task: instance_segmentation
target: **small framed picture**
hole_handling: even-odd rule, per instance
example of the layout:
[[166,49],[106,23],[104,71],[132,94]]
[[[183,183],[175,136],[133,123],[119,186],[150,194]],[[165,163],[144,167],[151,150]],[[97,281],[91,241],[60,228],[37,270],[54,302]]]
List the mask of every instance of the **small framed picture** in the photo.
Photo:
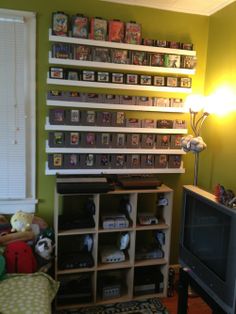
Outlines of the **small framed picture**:
[[97,124],[101,126],[111,126],[112,122],[112,113],[108,111],[101,111],[103,112],[98,112],[98,115]]
[[125,147],[126,143],[126,135],[122,133],[114,133],[113,136],[112,143],[113,141],[113,146],[118,148],[122,148]]
[[180,80],[180,87],[187,88],[191,88],[192,83],[191,78],[185,77],[181,77]]
[[128,155],[127,158],[127,167],[130,168],[140,168],[140,155],[136,154],[130,154],[132,155]]
[[106,41],[107,39],[107,20],[97,17],[92,17],[90,21],[90,33],[91,39],[98,40]]
[[73,48],[71,44],[63,43],[53,43],[51,48],[52,54],[52,58],[67,59],[73,59]]
[[75,15],[77,16],[72,16],[71,21],[72,38],[73,37],[80,38],[88,38],[89,32],[89,18],[82,15]]
[[59,67],[50,67],[49,70],[49,77],[53,79],[64,79],[65,77],[65,72],[63,68]]
[[110,159],[109,154],[100,154],[102,155],[98,155],[97,158],[97,167],[100,168],[108,168],[110,163]]
[[97,72],[97,81],[100,82],[107,82],[107,84],[110,80],[110,73],[108,72],[99,72],[101,71]]
[[142,45],[149,46],[154,46],[155,45],[155,41],[152,39],[144,39],[146,38],[142,39]]
[[79,72],[75,70],[67,70],[67,79],[70,80],[79,80]]
[[120,103],[123,104],[131,105],[135,105],[135,96],[123,95],[121,95],[120,98]]
[[128,118],[126,121],[126,126],[128,127],[137,128],[141,127],[141,121],[139,119],[133,118]]
[[182,148],[181,143],[182,135],[178,134],[176,135],[171,135],[171,148],[174,149],[180,149]]
[[82,73],[82,80],[85,81],[95,81],[95,71],[93,71],[83,70]]
[[120,127],[125,125],[125,112],[123,111],[116,111],[118,112],[114,112],[112,115],[112,121],[113,119],[112,124],[113,126],[117,126]]
[[142,122],[142,128],[155,128],[156,126],[156,120],[150,119],[143,119]]
[[180,42],[172,41],[171,41],[169,43],[169,48],[176,49],[180,49],[180,45],[181,47]]
[[127,22],[125,26],[125,43],[132,44],[141,44],[142,39],[141,30],[141,24],[139,24],[135,22]]
[[197,61],[195,56],[182,56],[181,61],[181,67],[183,68],[190,69],[194,69],[196,66],[196,61]]
[[101,98],[101,95],[96,93],[86,93],[85,96],[85,100],[86,102],[95,103],[99,102]]
[[161,155],[156,155],[155,158],[155,167],[158,168],[167,168],[168,162],[168,158],[166,154],[159,154]]
[[145,75],[141,74],[140,77],[140,84],[143,85],[151,85],[152,83],[152,76],[150,75]]
[[171,168],[180,168],[181,164],[181,155],[170,155],[169,158],[168,167]]
[[120,103],[120,96],[118,95],[109,94],[105,94],[104,97],[104,101],[105,103],[116,104]]
[[96,121],[96,112],[93,110],[89,110],[85,111],[82,111],[82,124],[85,125],[95,125]]
[[161,128],[172,129],[173,127],[173,120],[157,120],[157,128]]
[[173,128],[178,129],[183,129],[187,128],[186,121],[187,120],[176,119],[178,120],[174,120],[173,124]]
[[52,15],[52,34],[58,36],[67,36],[68,34],[69,16],[63,12],[53,12]]
[[152,106],[153,104],[153,99],[151,97],[143,96],[138,96],[137,99],[137,105],[144,106]]
[[126,164],[126,159],[124,154],[121,154],[112,156],[113,157],[112,159],[112,163],[113,167],[118,168],[124,168]]
[[129,54],[128,50],[120,49],[112,49],[111,52],[111,62],[113,63],[124,64],[128,64],[129,62]]
[[52,169],[58,168],[62,168],[63,166],[63,154],[59,153],[55,153],[57,154],[49,154],[48,157],[49,168]]
[[178,78],[176,77],[167,77],[166,80],[166,86],[171,87],[178,87]]
[[155,138],[154,134],[142,134],[142,145],[141,143],[142,148],[153,148],[154,146],[155,140]]
[[193,44],[191,43],[182,43],[181,45],[181,49],[188,50],[193,50]]
[[109,147],[110,145],[110,134],[108,133],[101,133],[100,136],[100,143],[102,147]]
[[79,132],[70,132],[70,143],[69,141],[70,146],[78,146],[79,142]]
[[85,167],[89,167],[88,168],[96,166],[95,165],[95,155],[93,154],[88,154],[86,155],[85,156]]
[[108,41],[114,42],[118,42],[122,43],[124,40],[124,35],[125,27],[124,22],[123,22],[119,20],[110,20],[108,23]]
[[160,47],[168,47],[169,43],[168,41],[164,40],[156,40],[155,42],[155,46]]
[[131,63],[134,65],[148,65],[147,55],[146,52],[140,51],[132,51],[131,59]]
[[165,55],[161,53],[151,53],[149,56],[150,61],[150,65],[152,66],[156,66],[163,67],[164,65],[164,57]]
[[155,161],[154,156],[156,155],[148,154],[146,155],[142,155],[141,158],[141,166],[144,168],[153,168],[154,166]]
[[127,137],[127,146],[130,148],[139,148],[140,146],[140,134],[133,133],[135,134],[128,134]]
[[172,68],[180,68],[180,66],[181,56],[179,55],[165,54],[164,63],[165,67]]
[[61,125],[61,124],[65,124],[65,110],[63,109],[50,109],[49,114],[49,120],[50,124]]
[[138,75],[136,74],[126,74],[126,84],[137,85],[138,83]]
[[153,85],[156,86],[165,86],[165,77],[163,76],[154,76],[153,79]]
[[107,63],[111,61],[110,54],[110,50],[109,48],[95,47],[94,47],[92,51],[92,60],[98,62],[105,62]]
[[184,106],[184,102],[182,98],[170,98],[170,107],[176,107],[183,108]]
[[154,100],[154,106],[161,107],[169,107],[170,105],[170,99],[165,97],[155,97]]
[[161,148],[168,149],[170,146],[170,135],[166,134],[158,134],[157,137],[156,146],[157,148]]
[[77,60],[86,61],[90,61],[91,59],[91,48],[89,46],[79,45],[75,45],[74,48],[74,59]]
[[124,82],[124,74],[122,73],[112,73],[111,82],[114,83],[119,84],[123,84]]
[[88,147],[94,147],[96,143],[96,136],[94,132],[87,132],[89,133],[85,133],[85,146]]
[[65,136],[64,132],[58,131],[54,131],[56,132],[49,132],[49,146],[52,147],[64,147],[65,145]]
[[80,122],[80,110],[76,109],[72,109],[67,111],[67,115],[66,119],[68,124],[73,125],[78,125]]
[[77,154],[66,154],[65,157],[65,167],[71,169],[78,168],[79,166],[79,155]]

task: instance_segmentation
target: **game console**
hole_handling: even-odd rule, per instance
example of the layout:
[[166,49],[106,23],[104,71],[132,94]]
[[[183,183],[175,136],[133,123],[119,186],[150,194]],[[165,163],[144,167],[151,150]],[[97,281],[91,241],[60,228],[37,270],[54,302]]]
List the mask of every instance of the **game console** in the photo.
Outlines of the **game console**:
[[155,248],[143,247],[138,249],[135,255],[136,260],[156,259],[159,259],[164,257],[164,251],[162,249],[158,248]]
[[59,257],[58,262],[58,268],[61,270],[71,269],[80,268],[90,268],[94,266],[94,260],[92,255],[91,252],[73,252],[69,253],[65,253],[61,256]]
[[116,263],[125,261],[125,256],[124,252],[116,248],[108,246],[101,248],[101,262],[104,263]]
[[127,228],[129,227],[129,222],[125,215],[114,214],[111,214],[107,215],[103,215],[102,218],[102,225],[104,229]]
[[139,213],[138,216],[139,223],[142,225],[149,225],[158,224],[158,220],[156,216],[155,218],[155,215],[151,213]]

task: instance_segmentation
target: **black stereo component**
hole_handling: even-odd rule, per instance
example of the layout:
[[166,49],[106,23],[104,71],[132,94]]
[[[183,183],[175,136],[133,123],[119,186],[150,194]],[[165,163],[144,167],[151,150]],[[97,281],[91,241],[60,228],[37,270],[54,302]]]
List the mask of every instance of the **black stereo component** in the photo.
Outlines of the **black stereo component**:
[[85,176],[63,175],[57,175],[56,181],[57,187],[57,192],[60,194],[64,194],[71,193],[69,194],[82,193],[106,193],[106,192],[114,190],[114,186],[110,183],[106,177],[100,176]]
[[58,268],[61,270],[71,269],[80,268],[90,268],[94,266],[94,260],[92,254],[89,252],[73,252],[69,253],[65,253],[58,258]]
[[63,277],[59,278],[60,282],[60,285],[59,290],[57,296],[57,302],[61,305],[65,304],[82,303],[88,303],[92,301],[92,290],[91,277],[87,274],[83,274],[81,275],[72,277],[70,276]]
[[89,228],[94,228],[95,226],[95,224],[94,219],[92,215],[81,215],[75,218],[74,217],[70,217],[67,215],[59,215],[58,224],[59,231],[60,230],[68,230],[72,229]]

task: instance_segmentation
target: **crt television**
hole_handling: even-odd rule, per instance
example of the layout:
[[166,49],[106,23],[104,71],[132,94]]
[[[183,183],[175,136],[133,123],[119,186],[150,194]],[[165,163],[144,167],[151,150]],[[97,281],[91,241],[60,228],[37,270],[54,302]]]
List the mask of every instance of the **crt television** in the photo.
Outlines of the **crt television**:
[[179,253],[180,265],[188,268],[189,274],[199,285],[203,290],[217,302],[226,313],[231,314],[236,314],[236,209],[229,208],[217,202],[214,195],[203,190],[195,186],[187,185],[183,187],[183,203],[181,223],[180,242],[180,251]]

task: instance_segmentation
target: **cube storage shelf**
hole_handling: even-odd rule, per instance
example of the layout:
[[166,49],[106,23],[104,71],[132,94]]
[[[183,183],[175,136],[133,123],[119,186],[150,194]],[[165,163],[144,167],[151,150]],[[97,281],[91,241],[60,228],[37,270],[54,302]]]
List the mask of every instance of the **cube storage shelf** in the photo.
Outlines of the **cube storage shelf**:
[[[102,194],[59,194],[55,191],[54,217],[55,239],[55,278],[61,282],[61,287],[56,299],[56,307],[62,309],[125,301],[150,297],[162,297],[167,296],[169,258],[171,230],[173,190],[163,185],[155,189],[125,190],[117,190]],[[93,204],[93,214],[94,226],[88,228],[76,227],[68,224],[61,227],[61,216],[66,224],[66,218],[75,216],[89,210],[87,203]],[[127,218],[126,225],[112,226],[108,227],[105,223],[107,215],[116,219],[123,215]],[[144,212],[159,219],[154,224],[140,225],[139,214]],[[89,259],[77,267],[80,260],[81,252],[92,255],[93,264]],[[129,243],[127,247],[121,247],[121,235],[129,235]],[[93,244],[90,243],[90,253],[87,253],[88,247],[83,242],[86,236],[93,240]],[[108,245],[112,253],[108,254],[102,252]],[[106,257],[112,255],[108,262]],[[121,252],[123,257],[119,260]]]

